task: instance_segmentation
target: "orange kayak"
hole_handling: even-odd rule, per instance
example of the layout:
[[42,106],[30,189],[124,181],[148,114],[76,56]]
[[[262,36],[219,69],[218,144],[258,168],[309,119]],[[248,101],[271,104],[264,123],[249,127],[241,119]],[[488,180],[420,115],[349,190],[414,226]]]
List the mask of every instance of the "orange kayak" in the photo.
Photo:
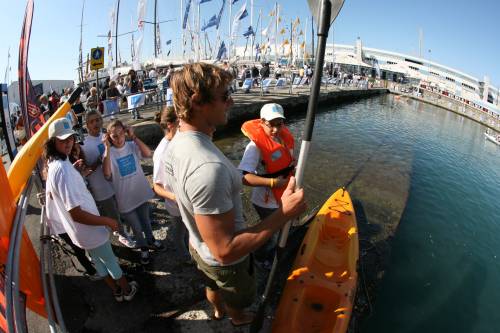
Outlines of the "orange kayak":
[[309,227],[295,260],[292,271],[287,280],[273,323],[272,332],[295,332],[306,333],[346,332],[350,319],[357,286],[357,263],[359,256],[358,232],[354,209],[349,193],[343,189],[338,189],[324,204]]

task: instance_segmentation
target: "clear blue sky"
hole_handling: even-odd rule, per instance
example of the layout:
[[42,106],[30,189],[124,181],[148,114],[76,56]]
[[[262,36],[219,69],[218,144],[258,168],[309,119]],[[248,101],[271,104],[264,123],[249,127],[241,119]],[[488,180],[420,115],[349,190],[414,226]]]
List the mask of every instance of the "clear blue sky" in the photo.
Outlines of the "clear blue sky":
[[[430,55],[431,60],[465,72],[482,80],[484,75],[489,75],[493,84],[498,87],[500,80],[500,37],[500,1],[488,0],[467,1],[463,0],[449,1],[423,0],[418,1],[400,0],[347,0],[334,26],[334,43],[353,44],[358,35],[366,46],[408,54],[417,55],[419,42],[419,29],[422,28],[424,35],[424,57]],[[81,7],[83,0],[36,0],[29,54],[29,69],[32,79],[75,79],[78,55]],[[0,50],[0,78],[2,82],[7,61],[7,50],[11,48],[11,80],[17,80],[17,61],[20,33],[26,4],[24,0],[0,0],[0,27],[1,31]],[[110,25],[109,14],[116,0],[86,0],[84,16],[83,45],[85,54],[95,45],[106,46],[106,38],[97,38],[97,34],[106,34]],[[161,24],[161,35],[164,53],[170,48],[165,45],[166,40],[172,39],[172,55],[180,50],[180,0],[158,0],[159,20],[175,19],[177,21]],[[299,16],[303,24],[309,13],[306,0],[280,1],[284,23]],[[119,30],[123,32],[130,31],[136,20],[137,0],[121,0],[119,22]],[[274,5],[274,1],[254,0],[254,24],[261,9],[265,26],[269,20],[268,15]],[[218,11],[223,0],[213,0],[201,5],[202,23]],[[153,50],[153,38],[152,25],[146,25],[142,60],[151,57]],[[118,38],[122,58],[130,60],[130,35]],[[154,1],[148,0],[146,19],[152,20]],[[227,9],[223,17],[222,28],[226,35],[228,30]],[[233,15],[245,1],[240,0],[233,6]],[[249,16],[242,25],[241,30],[250,24]],[[216,29],[212,28],[208,31],[213,38]]]

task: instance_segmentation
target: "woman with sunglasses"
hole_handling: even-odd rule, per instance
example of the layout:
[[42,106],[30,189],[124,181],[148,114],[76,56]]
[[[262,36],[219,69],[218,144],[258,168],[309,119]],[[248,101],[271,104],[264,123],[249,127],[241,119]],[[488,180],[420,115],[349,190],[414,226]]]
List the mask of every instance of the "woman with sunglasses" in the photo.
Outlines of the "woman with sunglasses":
[[[254,187],[252,193],[251,201],[261,220],[266,218],[279,208],[281,197],[288,183],[289,177],[294,171],[294,160],[293,156],[294,142],[293,136],[284,124],[284,112],[281,105],[273,103],[263,105],[260,112],[260,119],[251,120],[246,122],[242,125],[242,131],[251,141],[247,146],[238,168],[243,174],[243,184]],[[262,289],[271,266],[273,257],[273,253],[277,240],[277,234],[275,234],[264,245],[254,252],[254,256],[258,269],[258,288]]]

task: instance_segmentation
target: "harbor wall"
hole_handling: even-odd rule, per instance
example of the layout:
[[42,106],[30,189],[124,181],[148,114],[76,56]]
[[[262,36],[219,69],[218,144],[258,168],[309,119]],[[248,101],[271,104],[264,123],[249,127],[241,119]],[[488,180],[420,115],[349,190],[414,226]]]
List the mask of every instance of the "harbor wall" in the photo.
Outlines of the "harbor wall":
[[390,92],[395,94],[404,96],[448,110],[482,124],[483,125],[500,133],[500,120],[493,117],[485,112],[479,110],[447,96],[431,91],[424,89],[420,89],[421,96],[417,96],[413,94],[403,93],[399,91],[390,89]]
[[[293,94],[283,93],[265,94],[261,95],[257,94],[241,94],[233,95],[235,102],[234,106],[229,111],[229,120],[227,124],[217,129],[216,136],[220,136],[229,131],[233,131],[239,129],[244,121],[252,119],[258,118],[262,106],[267,103],[278,103],[284,107],[286,118],[292,118],[306,114],[309,97],[309,91],[304,91]],[[321,92],[319,100],[319,107],[348,102],[370,97],[381,94],[388,93],[388,90],[383,88],[378,88],[374,89],[365,89],[327,90]],[[159,126],[153,121],[146,121],[133,124],[136,135],[147,144],[151,146],[156,146],[162,138],[163,134]],[[145,113],[145,118],[151,118]],[[155,107],[153,112],[157,112]]]

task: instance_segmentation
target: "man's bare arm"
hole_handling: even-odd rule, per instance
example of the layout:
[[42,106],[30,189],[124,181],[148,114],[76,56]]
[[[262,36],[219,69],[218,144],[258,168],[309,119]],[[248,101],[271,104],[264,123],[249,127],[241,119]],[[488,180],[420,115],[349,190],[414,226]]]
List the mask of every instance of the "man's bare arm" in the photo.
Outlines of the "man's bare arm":
[[214,258],[222,264],[229,264],[250,253],[261,246],[277,231],[288,221],[301,214],[305,209],[304,194],[302,189],[295,192],[293,190],[295,186],[295,180],[293,176],[282,198],[282,206],[275,212],[255,226],[238,231],[235,231],[235,217],[233,209],[223,214],[205,215],[195,214],[195,221],[201,237],[208,247]]

